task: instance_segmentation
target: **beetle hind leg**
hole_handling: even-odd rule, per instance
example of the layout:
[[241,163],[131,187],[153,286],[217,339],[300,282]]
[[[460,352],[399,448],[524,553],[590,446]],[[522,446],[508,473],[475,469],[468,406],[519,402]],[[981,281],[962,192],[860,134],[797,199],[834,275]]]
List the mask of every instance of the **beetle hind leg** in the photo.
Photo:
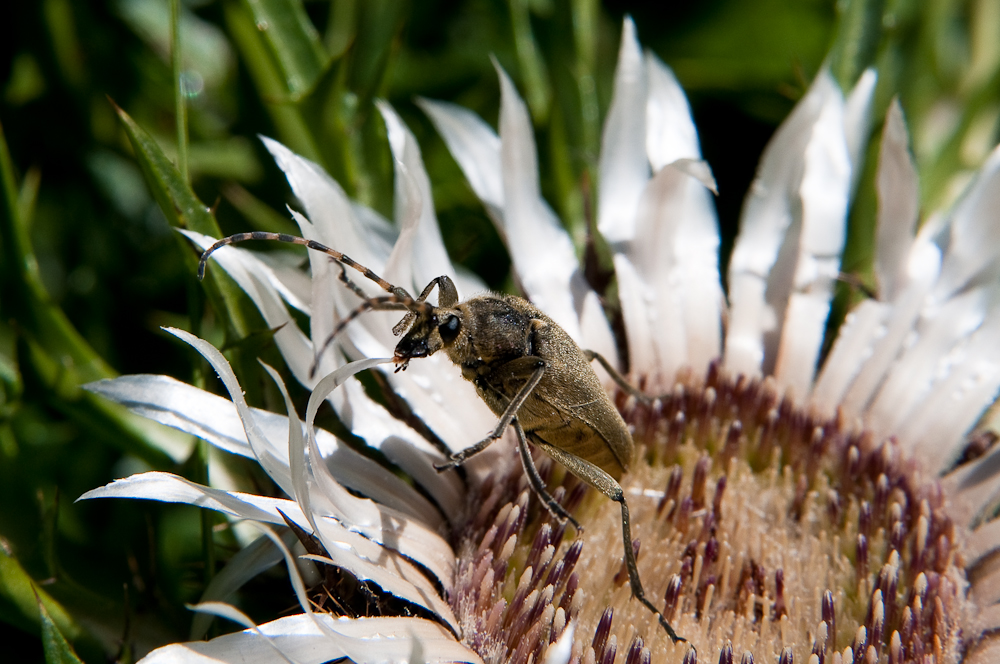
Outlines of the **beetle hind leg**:
[[648,609],[658,617],[660,624],[674,643],[687,640],[678,635],[661,611],[656,608],[646,596],[640,578],[632,542],[629,510],[623,490],[619,483],[606,472],[597,466],[562,449],[537,439],[533,443],[562,464],[572,473],[598,490],[621,507],[622,531],[625,564],[628,572],[633,597],[637,599]]
[[514,419],[512,423],[517,435],[519,452],[523,467],[528,477],[531,488],[552,516],[560,522],[570,521],[578,533],[582,533],[583,529],[579,522],[564,509],[560,503],[549,494],[539,473],[529,450],[525,433],[518,420]]
[[639,402],[648,403],[654,401],[656,397],[642,391],[633,385],[604,357],[599,353],[592,350],[584,349],[583,352],[589,363],[596,360],[608,373],[614,382],[624,391],[631,396],[635,397]]

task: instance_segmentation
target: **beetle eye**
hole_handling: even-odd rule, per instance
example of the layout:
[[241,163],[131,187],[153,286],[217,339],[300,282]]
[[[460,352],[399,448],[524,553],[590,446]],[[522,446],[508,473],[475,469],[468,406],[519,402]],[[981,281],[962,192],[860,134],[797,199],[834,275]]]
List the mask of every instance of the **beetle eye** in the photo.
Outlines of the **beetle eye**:
[[454,341],[457,336],[461,326],[459,318],[456,316],[448,316],[446,320],[438,326],[438,329],[442,339],[446,343],[450,343]]

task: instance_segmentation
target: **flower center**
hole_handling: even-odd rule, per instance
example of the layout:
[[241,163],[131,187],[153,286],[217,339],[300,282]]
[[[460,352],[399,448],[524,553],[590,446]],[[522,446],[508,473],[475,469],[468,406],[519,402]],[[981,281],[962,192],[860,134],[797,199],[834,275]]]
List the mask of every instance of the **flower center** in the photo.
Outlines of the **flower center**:
[[814,662],[905,662],[933,655],[937,662],[957,660],[962,646],[958,626],[966,611],[965,578],[955,556],[954,526],[943,512],[943,497],[936,482],[923,480],[916,464],[904,460],[894,440],[878,441],[780,398],[770,381],[725,378],[713,368],[703,381],[683,381],[672,394],[647,404],[619,394],[616,402],[633,431],[637,457],[622,483],[629,504],[640,573],[646,594],[697,651],[696,656],[685,643],[672,644],[651,613],[634,600],[622,562],[620,509],[547,460],[538,460],[552,492],[579,519],[585,530],[580,537],[558,524],[530,497],[519,467],[487,482],[460,549],[463,560],[454,604],[469,644],[489,662],[537,662],[570,621],[577,621],[573,662],[703,661]]

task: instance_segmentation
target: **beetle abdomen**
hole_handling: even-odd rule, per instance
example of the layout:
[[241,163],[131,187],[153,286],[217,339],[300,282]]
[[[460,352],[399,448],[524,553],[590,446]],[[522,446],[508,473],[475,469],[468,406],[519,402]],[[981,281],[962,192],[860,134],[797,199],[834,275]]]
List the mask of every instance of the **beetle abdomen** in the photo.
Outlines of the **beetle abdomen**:
[[548,444],[566,451],[572,455],[585,460],[599,467],[617,480],[620,479],[625,469],[606,441],[585,423],[577,419],[567,421],[557,427],[548,427],[528,432],[530,437],[537,437]]

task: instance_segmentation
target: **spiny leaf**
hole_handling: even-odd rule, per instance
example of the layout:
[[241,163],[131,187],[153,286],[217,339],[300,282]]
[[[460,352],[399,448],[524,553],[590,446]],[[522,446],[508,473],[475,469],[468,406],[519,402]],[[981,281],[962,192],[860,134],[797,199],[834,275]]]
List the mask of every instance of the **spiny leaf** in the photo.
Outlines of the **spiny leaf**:
[[171,225],[178,228],[185,228],[218,238],[221,233],[210,211],[194,194],[173,163],[169,160],[155,140],[136,123],[126,112],[111,101],[126,131],[146,180],[153,194]]
[[52,619],[45,607],[43,602],[39,598],[38,605],[41,618],[42,640],[46,664],[83,664]]

